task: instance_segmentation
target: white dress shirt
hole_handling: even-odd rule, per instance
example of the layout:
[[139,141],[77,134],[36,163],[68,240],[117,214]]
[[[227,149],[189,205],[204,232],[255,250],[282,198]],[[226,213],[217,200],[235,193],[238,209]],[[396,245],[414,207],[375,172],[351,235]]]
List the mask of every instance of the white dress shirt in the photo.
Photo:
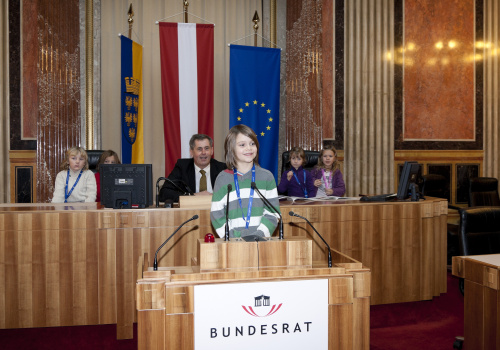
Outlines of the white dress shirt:
[[195,192],[197,193],[199,192],[201,175],[200,170],[203,170],[207,173],[205,174],[207,181],[207,191],[211,193],[213,192],[210,175],[210,164],[206,167],[203,169],[200,168],[195,164],[194,163],[195,171],[196,188]]

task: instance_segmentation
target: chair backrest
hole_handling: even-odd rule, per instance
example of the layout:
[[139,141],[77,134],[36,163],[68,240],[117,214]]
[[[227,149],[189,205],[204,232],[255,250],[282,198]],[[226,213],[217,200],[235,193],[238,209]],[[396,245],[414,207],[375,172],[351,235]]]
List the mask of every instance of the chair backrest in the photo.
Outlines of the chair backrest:
[[449,199],[446,194],[446,179],[443,175],[435,174],[427,174],[422,176],[423,184],[422,183],[421,193],[425,196]]
[[484,206],[500,206],[500,198],[498,188],[498,181],[496,178],[484,177],[480,177],[476,178],[470,178],[469,197],[469,207]]
[[463,208],[459,210],[460,218],[459,241],[461,255],[473,255],[496,254],[500,253],[500,207],[474,207],[470,208]]
[[[320,152],[318,151],[311,151],[305,150],[306,163],[303,168],[307,170],[311,170],[312,169],[318,164],[318,160]],[[291,167],[290,160],[290,156],[289,151],[285,151],[282,155],[282,163],[281,174],[286,170],[290,168]]]
[[97,172],[97,166],[100,158],[104,150],[86,150],[88,157],[89,170],[92,170],[94,173]]

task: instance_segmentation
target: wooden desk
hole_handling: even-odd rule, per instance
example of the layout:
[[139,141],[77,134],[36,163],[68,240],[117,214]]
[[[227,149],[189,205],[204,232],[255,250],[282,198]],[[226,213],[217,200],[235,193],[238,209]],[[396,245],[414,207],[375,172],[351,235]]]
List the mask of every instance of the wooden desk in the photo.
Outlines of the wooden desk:
[[[123,210],[101,209],[93,205],[42,205],[0,205],[0,328],[20,328],[104,324],[117,324],[117,338],[132,338],[132,324],[137,321],[135,299],[135,284],[140,273],[139,260],[145,252],[152,256],[161,243],[182,223],[197,213],[200,217],[184,226],[159,253],[159,266],[190,266],[192,257],[197,256],[197,240],[209,232],[214,232],[210,222],[209,209],[155,209]],[[447,201],[430,198],[426,201],[413,202],[365,203],[357,201],[345,201],[336,203],[302,204],[281,203],[285,228],[285,236],[307,237],[313,240],[313,261],[326,262],[327,254],[323,243],[301,219],[287,215],[290,210],[308,218],[329,243],[331,247],[360,262],[371,270],[372,279],[371,304],[379,304],[430,299],[446,291],[446,229]]]
[[465,279],[464,304],[464,344],[467,349],[487,350],[490,349],[500,349],[500,254],[489,255],[469,256],[453,257],[452,268],[453,275],[460,277]]

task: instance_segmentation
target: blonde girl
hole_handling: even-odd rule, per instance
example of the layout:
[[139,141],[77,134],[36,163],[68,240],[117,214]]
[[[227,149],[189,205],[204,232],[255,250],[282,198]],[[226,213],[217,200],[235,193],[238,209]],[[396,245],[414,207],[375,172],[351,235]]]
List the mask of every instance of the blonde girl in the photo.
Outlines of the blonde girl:
[[86,151],[81,147],[73,147],[67,150],[65,158],[60,167],[61,171],[57,175],[52,203],[92,202],[96,201],[96,184],[95,177],[92,171],[88,170],[88,157]]

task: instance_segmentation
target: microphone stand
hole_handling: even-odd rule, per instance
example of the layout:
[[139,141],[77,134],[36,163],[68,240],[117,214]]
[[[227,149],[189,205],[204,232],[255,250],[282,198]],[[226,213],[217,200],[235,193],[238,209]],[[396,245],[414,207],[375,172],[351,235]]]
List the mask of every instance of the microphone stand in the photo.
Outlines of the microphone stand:
[[199,216],[198,215],[194,215],[194,216],[183,223],[166,239],[156,251],[154,259],[153,267],[154,271],[157,271],[158,269],[157,255],[159,251],[175,234],[179,229],[187,223],[193,220],[198,219]]
[[292,216],[298,217],[306,221],[321,239],[324,242],[328,249],[328,267],[331,268],[332,266],[332,262],[331,249],[327,242],[324,239],[309,221],[309,220],[304,217],[297,214],[290,210],[289,215]]
[[227,194],[226,213],[226,219],[225,234],[224,241],[229,241],[229,228],[228,221],[229,203],[229,195],[232,189],[232,185],[228,183],[227,188]]
[[156,208],[159,208],[159,182],[162,180],[166,180],[166,178],[165,177],[162,177],[158,178],[158,179],[156,183]]
[[280,218],[279,235],[279,239],[282,240],[284,239],[283,228],[283,219],[281,214],[262,194],[257,187],[254,181],[253,183],[252,181],[251,186],[252,188],[256,190],[261,199],[265,202],[268,207],[272,208],[274,212],[278,214]]

